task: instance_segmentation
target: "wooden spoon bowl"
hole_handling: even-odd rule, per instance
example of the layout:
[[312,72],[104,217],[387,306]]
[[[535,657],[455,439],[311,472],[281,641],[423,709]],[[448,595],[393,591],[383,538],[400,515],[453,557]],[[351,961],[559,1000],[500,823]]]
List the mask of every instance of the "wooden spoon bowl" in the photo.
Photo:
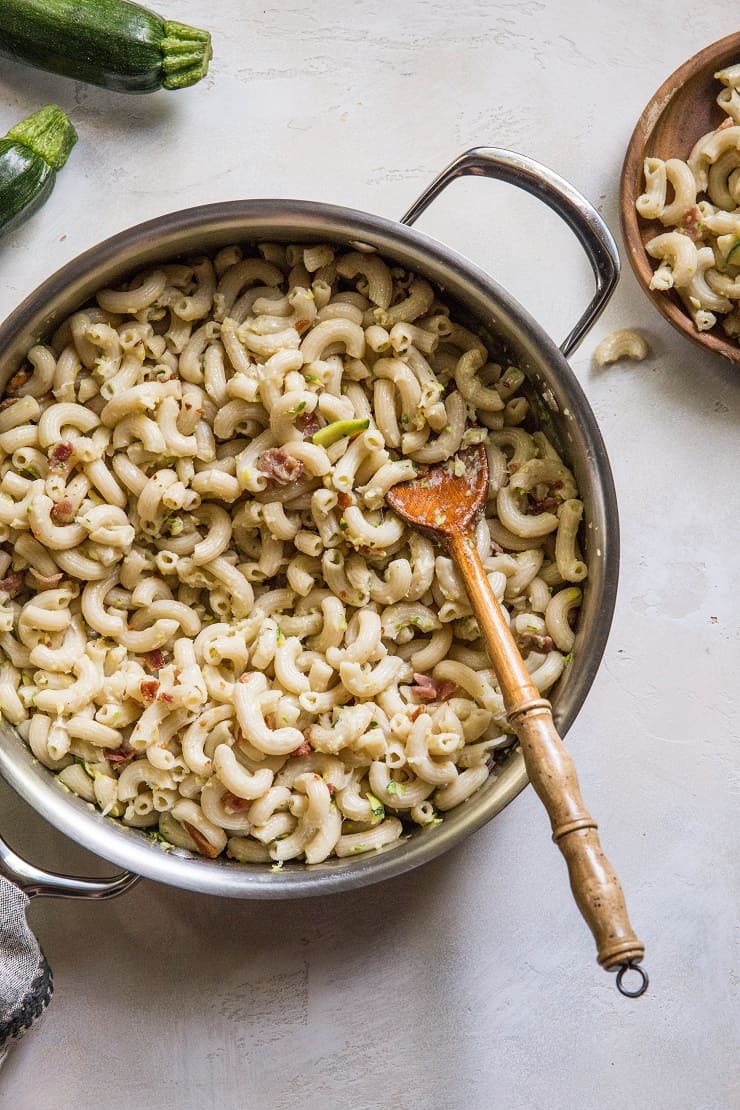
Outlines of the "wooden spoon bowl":
[[661,314],[675,327],[694,342],[740,364],[740,344],[726,336],[719,322],[711,331],[698,332],[675,292],[654,291],[648,287],[654,271],[654,262],[645,251],[645,243],[661,232],[661,225],[657,221],[643,220],[637,213],[635,202],[643,191],[643,164],[645,157],[686,159],[698,139],[728,118],[715,101],[722,87],[714,76],[716,72],[740,60],[740,33],[734,33],[707,47],[689,59],[665,81],[650,100],[637,123],[628,146],[621,174],[620,209],[622,228],[629,259],[638,281]]

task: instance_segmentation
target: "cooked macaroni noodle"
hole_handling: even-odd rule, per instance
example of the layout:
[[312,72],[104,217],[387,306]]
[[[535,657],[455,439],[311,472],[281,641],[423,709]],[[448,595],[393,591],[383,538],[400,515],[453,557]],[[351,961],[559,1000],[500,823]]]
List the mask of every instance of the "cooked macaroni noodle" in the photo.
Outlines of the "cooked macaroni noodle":
[[621,329],[606,336],[596,347],[593,357],[597,365],[606,366],[618,361],[625,359],[641,361],[647,357],[649,350],[647,342],[640,333],[632,329]]

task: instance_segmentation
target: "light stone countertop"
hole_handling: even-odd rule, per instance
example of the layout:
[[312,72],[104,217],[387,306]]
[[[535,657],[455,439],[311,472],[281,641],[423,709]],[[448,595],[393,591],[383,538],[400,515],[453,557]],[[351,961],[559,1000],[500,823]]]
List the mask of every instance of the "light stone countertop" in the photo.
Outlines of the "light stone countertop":
[[[328,900],[253,904],[210,899],[146,882],[108,905],[38,900],[30,917],[54,969],[57,994],[45,1019],[10,1056],[0,1076],[2,1110],[293,1110],[643,1110],[729,1110],[740,1105],[738,777],[738,369],[699,351],[667,326],[639,291],[625,260],[624,276],[608,310],[572,361],[602,427],[615,472],[623,533],[622,577],[613,631],[599,676],[569,737],[586,797],[626,891],[634,926],[646,942],[651,991],[639,1001],[625,1001],[595,964],[592,941],[571,899],[561,858],[549,840],[547,819],[531,789],[456,851],[403,878]],[[596,202],[616,234],[618,172],[633,124],[655,87],[688,56],[737,28],[729,4],[501,0],[251,4],[236,0],[161,0],[169,15],[212,29],[216,56],[206,82],[183,93],[126,98],[1,62],[0,131],[50,100],[70,111],[81,138],[46,207],[0,247],[0,318],[63,262],[121,228],[176,208],[238,197],[306,197],[398,217],[448,160],[472,145],[505,145],[549,164]],[[457,183],[418,225],[474,258],[515,294],[559,341],[569,330],[589,296],[588,266],[553,215],[502,186],[476,180]],[[38,864],[82,874],[112,870],[61,836],[0,784],[0,832]],[[624,325],[643,329],[653,349],[649,361],[595,370],[589,358],[599,337]]]

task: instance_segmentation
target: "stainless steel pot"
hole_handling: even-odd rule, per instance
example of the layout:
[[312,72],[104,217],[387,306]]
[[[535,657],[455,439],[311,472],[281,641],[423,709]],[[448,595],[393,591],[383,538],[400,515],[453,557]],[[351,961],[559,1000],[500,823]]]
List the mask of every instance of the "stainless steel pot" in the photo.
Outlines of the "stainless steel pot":
[[[470,322],[500,338],[541,399],[537,408],[574,469],[586,508],[585,557],[589,570],[572,664],[552,696],[556,722],[563,736],[576,717],[596,674],[610,627],[617,589],[619,536],[615,491],[604,444],[588,403],[566,360],[604,308],[618,280],[619,260],[614,240],[604,222],[587,200],[555,173],[527,158],[498,148],[469,150],[445,169],[398,223],[366,213],[322,204],[287,200],[256,200],[221,203],[176,212],[134,227],[92,248],[58,271],[25,300],[0,329],[0,387],[6,383],[30,347],[99,290],[137,268],[190,253],[214,250],[233,242],[267,240],[370,244],[386,257],[427,277],[444,291]],[[331,860],[315,866],[287,865],[277,874],[262,866],[191,857],[188,853],[165,851],[142,832],[124,827],[61,788],[47,769],[39,765],[13,728],[3,723],[0,727],[0,773],[25,800],[71,839],[128,871],[109,880],[89,880],[53,875],[27,864],[0,840],[0,871],[32,895],[105,898],[125,891],[138,875],[191,890],[231,897],[280,899],[332,893],[392,877],[434,858],[486,823],[520,793],[527,781],[521,754],[511,757],[503,772],[433,828],[420,829],[402,843],[359,860]],[[466,174],[502,179],[537,196],[567,222],[583,245],[595,275],[596,291],[585,312],[559,348],[529,314],[487,274],[449,248],[410,227],[447,184]]]

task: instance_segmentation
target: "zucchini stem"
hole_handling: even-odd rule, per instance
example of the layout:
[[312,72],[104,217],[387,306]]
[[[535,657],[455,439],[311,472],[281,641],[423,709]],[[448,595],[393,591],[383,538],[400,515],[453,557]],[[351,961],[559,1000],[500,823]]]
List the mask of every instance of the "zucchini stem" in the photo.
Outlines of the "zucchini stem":
[[178,22],[164,21],[164,31],[165,35],[160,44],[162,55],[162,70],[165,75],[162,84],[165,89],[174,90],[187,87],[198,82],[207,74],[210,60],[212,56],[211,37],[208,32]]
[[64,166],[78,138],[75,128],[62,109],[54,105],[47,105],[12,127],[8,132],[6,138],[27,147],[40,157],[54,170],[59,170]]

